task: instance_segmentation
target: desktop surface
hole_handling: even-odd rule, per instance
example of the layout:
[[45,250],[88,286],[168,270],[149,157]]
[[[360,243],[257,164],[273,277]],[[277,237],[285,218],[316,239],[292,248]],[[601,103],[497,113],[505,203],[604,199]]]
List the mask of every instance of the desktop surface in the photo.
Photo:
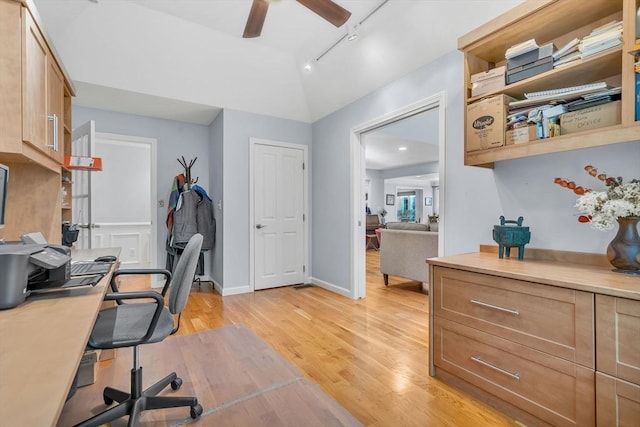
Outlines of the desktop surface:
[[[55,426],[70,389],[94,323],[106,292],[111,275],[109,272],[96,286],[90,286],[59,292],[29,296],[25,302],[14,308],[0,311],[0,371],[2,378],[0,382],[0,418],[4,425]],[[93,259],[102,255],[119,255],[119,248],[93,250],[72,252],[72,257],[78,259]]]

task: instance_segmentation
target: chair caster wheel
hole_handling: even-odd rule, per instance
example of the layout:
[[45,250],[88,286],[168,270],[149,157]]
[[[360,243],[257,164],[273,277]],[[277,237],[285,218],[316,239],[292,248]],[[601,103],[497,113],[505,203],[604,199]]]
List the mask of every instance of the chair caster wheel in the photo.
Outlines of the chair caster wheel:
[[106,393],[103,393],[103,400],[106,406],[107,405],[111,405],[114,401],[113,399],[106,395]]
[[192,419],[197,419],[203,412],[203,407],[199,404],[195,404],[197,405],[191,406],[190,413],[190,415]]
[[183,382],[181,378],[177,378],[171,382],[171,387],[173,391],[178,390],[181,386]]

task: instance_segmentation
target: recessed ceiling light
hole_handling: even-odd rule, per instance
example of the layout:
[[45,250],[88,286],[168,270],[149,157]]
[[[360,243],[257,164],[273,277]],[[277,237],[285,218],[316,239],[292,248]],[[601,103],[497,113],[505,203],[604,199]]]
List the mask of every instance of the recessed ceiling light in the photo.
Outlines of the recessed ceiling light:
[[398,147],[398,150],[401,151],[406,151],[407,149],[407,147],[405,146],[402,146]]

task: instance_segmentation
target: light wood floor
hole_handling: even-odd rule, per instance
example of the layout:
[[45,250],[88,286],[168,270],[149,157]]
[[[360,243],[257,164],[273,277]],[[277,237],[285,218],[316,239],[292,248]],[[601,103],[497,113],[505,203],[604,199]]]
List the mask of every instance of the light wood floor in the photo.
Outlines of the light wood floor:
[[[367,250],[367,298],[354,301],[314,286],[303,288],[286,287],[260,291],[250,294],[222,297],[205,284],[192,290],[178,336],[231,324],[241,323],[249,328],[349,411],[364,424],[370,426],[515,426],[517,422],[481,402],[428,375],[428,296],[420,292],[421,284],[390,276],[390,287],[385,287],[378,268],[379,251]],[[122,289],[140,289],[143,285],[134,282],[123,285]]]

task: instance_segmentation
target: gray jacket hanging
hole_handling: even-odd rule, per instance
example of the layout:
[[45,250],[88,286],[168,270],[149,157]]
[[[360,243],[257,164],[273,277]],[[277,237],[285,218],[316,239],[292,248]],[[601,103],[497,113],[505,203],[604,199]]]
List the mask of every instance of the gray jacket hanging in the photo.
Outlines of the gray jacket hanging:
[[194,234],[198,233],[202,234],[204,238],[202,248],[203,251],[212,249],[215,242],[215,227],[216,227],[212,203],[209,199],[200,195],[194,190],[181,192],[180,197],[179,206],[174,213],[174,220],[172,232],[173,236],[173,245],[178,246],[185,244]]

